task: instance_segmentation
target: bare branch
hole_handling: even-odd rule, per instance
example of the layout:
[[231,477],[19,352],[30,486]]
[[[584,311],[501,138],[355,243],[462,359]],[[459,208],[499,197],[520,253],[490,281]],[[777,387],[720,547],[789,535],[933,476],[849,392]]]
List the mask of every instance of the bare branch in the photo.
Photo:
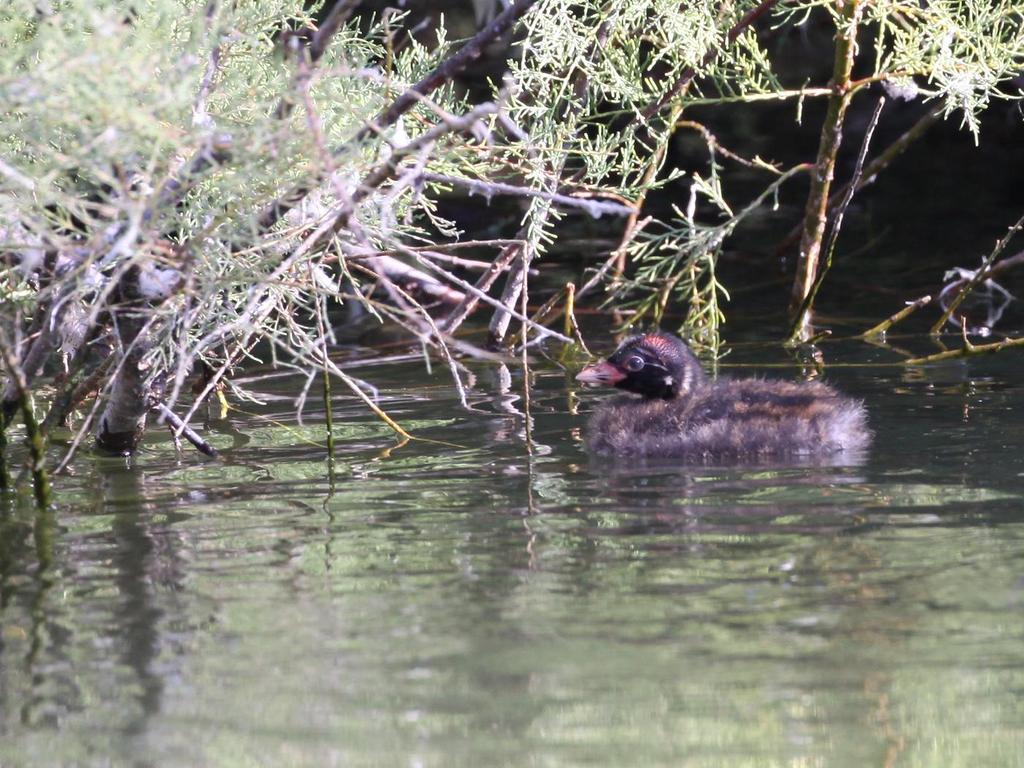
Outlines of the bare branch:
[[172,411],[162,402],[156,402],[153,406],[153,410],[160,414],[160,418],[171,426],[176,435],[180,434],[200,452],[212,458],[216,458],[219,454],[213,446],[187,425]]
[[375,133],[392,124],[402,115],[416,105],[419,96],[428,95],[445,83],[451,80],[473,61],[480,57],[484,50],[490,43],[509,31],[518,20],[531,9],[538,0],[519,0],[515,4],[510,6],[462,46],[458,51],[441,62],[433,71],[402,93],[393,103],[368,125],[359,131],[354,138],[354,142],[360,142]]
[[957,294],[931,329],[931,334],[937,334],[948,321],[952,315],[964,300],[978,285],[991,276],[991,269],[996,259],[1006,248],[1012,239],[1024,226],[1024,216],[1021,216],[1009,229],[983,261],[981,266],[960,288]]
[[495,195],[507,195],[530,198],[537,198],[569,207],[579,208],[597,220],[604,214],[627,216],[634,214],[634,207],[620,203],[596,200],[550,192],[501,182],[494,182],[454,177],[449,175],[426,172],[421,177],[429,182],[463,187],[488,199]]

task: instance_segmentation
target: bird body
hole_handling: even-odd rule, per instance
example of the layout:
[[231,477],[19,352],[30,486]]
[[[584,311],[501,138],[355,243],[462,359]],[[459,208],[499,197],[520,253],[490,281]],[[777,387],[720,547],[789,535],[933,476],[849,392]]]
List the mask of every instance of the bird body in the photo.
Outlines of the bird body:
[[661,457],[700,460],[731,459],[735,460],[804,455],[826,455],[842,451],[855,452],[866,448],[871,439],[862,402],[841,395],[823,383],[751,379],[710,381],[695,357],[682,341],[668,334],[653,333],[627,340],[608,360],[587,366],[577,378],[584,382],[611,384],[641,396],[620,396],[598,407],[588,426],[587,444],[595,453],[629,457]]

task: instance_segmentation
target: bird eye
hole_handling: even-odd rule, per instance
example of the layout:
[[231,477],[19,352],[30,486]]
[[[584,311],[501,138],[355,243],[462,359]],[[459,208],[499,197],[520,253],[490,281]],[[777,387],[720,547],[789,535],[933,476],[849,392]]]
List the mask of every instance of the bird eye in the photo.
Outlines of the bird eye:
[[640,356],[630,356],[625,362],[624,366],[628,372],[637,372],[644,368],[645,362]]

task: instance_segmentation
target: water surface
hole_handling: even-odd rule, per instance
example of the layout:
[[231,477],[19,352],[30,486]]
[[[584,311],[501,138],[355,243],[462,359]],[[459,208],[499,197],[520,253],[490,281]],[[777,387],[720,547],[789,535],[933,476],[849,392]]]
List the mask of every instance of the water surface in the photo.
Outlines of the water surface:
[[[827,381],[866,401],[877,439],[869,455],[834,465],[696,466],[591,460],[580,443],[586,416],[603,395],[579,387],[552,361],[533,360],[527,403],[522,366],[471,362],[470,411],[460,408],[446,370],[411,359],[350,369],[381,389],[381,405],[421,440],[402,445],[355,398],[335,397],[339,449],[333,475],[324,459],[322,415],[312,401],[299,425],[290,402],[300,384],[282,377],[252,384],[267,400],[209,425],[224,458],[210,462],[154,431],[135,463],[81,455],[48,517],[9,497],[0,518],[0,765],[689,765],[965,766],[1018,764],[1024,751],[1024,464],[1020,357],[1012,353],[907,372],[894,351],[848,341],[824,346]],[[798,376],[781,348],[740,345],[723,373]]]

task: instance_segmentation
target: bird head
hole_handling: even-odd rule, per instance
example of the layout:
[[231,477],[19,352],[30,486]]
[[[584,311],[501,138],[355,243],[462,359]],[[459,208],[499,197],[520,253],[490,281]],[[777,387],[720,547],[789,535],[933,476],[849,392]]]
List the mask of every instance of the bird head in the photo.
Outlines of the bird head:
[[684,342],[669,333],[653,332],[630,338],[622,343],[616,351],[605,360],[586,366],[576,377],[580,382],[612,386],[650,398],[670,399],[686,395],[705,381],[706,377],[696,357]]

